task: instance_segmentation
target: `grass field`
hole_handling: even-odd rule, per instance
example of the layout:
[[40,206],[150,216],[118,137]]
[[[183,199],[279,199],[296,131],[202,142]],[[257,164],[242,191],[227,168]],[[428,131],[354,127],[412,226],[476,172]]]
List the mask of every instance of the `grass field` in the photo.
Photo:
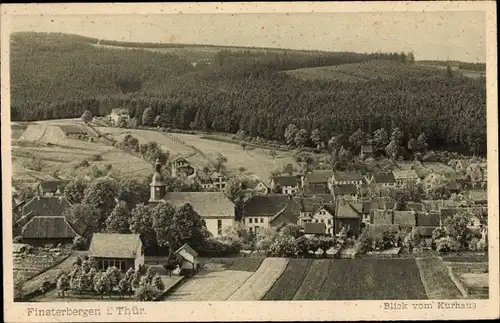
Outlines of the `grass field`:
[[458,256],[456,257],[451,257],[443,258],[445,265],[453,278],[467,298],[478,299],[487,299],[489,296],[489,269],[488,262],[481,262],[482,258],[476,258],[469,256]]
[[461,298],[461,293],[460,291],[450,277],[447,269],[441,259],[437,257],[431,258],[417,258],[416,262],[419,269],[422,281],[429,299],[456,299]]
[[405,77],[431,77],[440,73],[446,72],[432,67],[421,65],[404,64],[393,61],[381,61],[372,61],[350,64],[345,64],[334,66],[326,66],[310,68],[305,68],[288,71],[284,73],[306,80],[317,80],[321,79],[334,80],[345,82],[361,82],[380,79],[385,80],[393,79],[395,75],[405,75]]
[[263,300],[292,300],[294,296],[299,288],[302,282],[307,274],[312,262],[312,259],[290,259],[288,263],[287,267],[284,272],[269,291],[264,297]]
[[291,164],[298,169],[298,165],[293,157],[291,152],[286,152],[278,151],[275,160],[271,157],[268,150],[259,148],[255,148],[250,150],[243,150],[239,145],[220,141],[205,139],[198,135],[178,134],[174,135],[188,144],[196,147],[204,153],[211,160],[215,160],[219,152],[228,158],[227,169],[230,173],[237,174],[240,167],[244,167],[247,174],[256,175],[263,181],[268,182],[270,178],[272,170],[282,170],[287,164]]
[[[55,179],[55,175],[65,178],[71,178],[80,175],[87,175],[92,173],[92,167],[96,166],[102,168],[106,165],[112,165],[112,172],[128,176],[142,178],[150,174],[152,170],[152,166],[140,158],[131,155],[117,148],[107,145],[102,141],[90,142],[76,139],[49,137],[50,143],[34,141],[19,141],[13,137],[12,145],[13,183],[34,183],[43,180]],[[13,136],[16,129],[21,129],[31,124],[37,124],[43,127],[49,125],[74,125],[81,121],[74,119],[67,119],[65,120],[55,120],[39,121],[35,123],[13,123]],[[90,167],[74,169],[74,165],[86,159],[90,159],[95,155],[100,155],[102,160],[90,162]]]

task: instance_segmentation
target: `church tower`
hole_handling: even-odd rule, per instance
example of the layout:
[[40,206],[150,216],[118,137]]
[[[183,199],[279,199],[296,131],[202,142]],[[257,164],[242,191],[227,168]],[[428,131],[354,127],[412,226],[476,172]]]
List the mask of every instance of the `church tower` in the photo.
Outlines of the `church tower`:
[[165,196],[166,192],[166,184],[161,173],[161,164],[157,158],[155,165],[155,172],[152,178],[152,180],[150,186],[150,198],[149,202],[157,202],[159,201]]

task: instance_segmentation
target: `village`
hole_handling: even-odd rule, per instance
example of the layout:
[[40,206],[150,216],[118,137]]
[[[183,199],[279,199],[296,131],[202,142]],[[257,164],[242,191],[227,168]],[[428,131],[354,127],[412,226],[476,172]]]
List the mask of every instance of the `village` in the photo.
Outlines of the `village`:
[[[211,166],[199,161],[203,151],[193,154],[166,152],[160,145],[138,141],[133,131],[167,134],[172,138],[180,138],[174,131],[152,126],[135,127],[126,109],[114,109],[109,117],[93,118],[86,113],[73,126],[52,124],[36,137],[39,143],[50,132],[64,138],[65,146],[81,140],[109,146],[141,158],[152,166],[144,180],[130,184],[126,178],[116,178],[105,172],[84,179],[71,177],[40,181],[30,196],[21,194],[13,187],[13,217],[14,257],[25,276],[19,280],[18,300],[43,301],[101,299],[105,296],[143,300],[242,300],[283,299],[273,289],[281,279],[288,282],[287,271],[297,259],[329,259],[339,262],[349,259],[369,262],[375,259],[416,258],[421,280],[436,281],[433,273],[422,273],[438,266],[446,273],[447,280],[455,285],[456,297],[487,295],[487,233],[487,164],[479,158],[450,159],[447,164],[432,162],[392,160],[377,153],[373,145],[364,143],[348,163],[361,164],[387,163],[391,165],[375,172],[354,166],[338,170],[321,161],[308,162],[303,153],[295,165],[285,164],[281,171],[273,171],[268,178],[248,175],[248,170],[228,171],[231,160],[219,153]],[[470,279],[471,268],[462,268],[467,260],[449,260],[461,253],[470,258],[481,257]],[[309,262],[299,283],[306,284],[307,276],[320,275]],[[44,265],[37,269],[27,269],[27,262],[42,257]],[[309,299],[309,294],[298,296],[302,287],[296,286],[289,299]],[[27,128],[21,138],[30,138],[39,126]],[[235,141],[234,149],[246,150],[248,146]],[[125,135],[113,136],[118,129],[131,130]],[[197,278],[206,276],[213,282],[201,284]],[[255,292],[258,276],[266,282]],[[316,289],[323,290],[328,282],[326,277]],[[428,298],[431,283],[423,281]],[[177,143],[192,147],[183,140],[175,139]],[[98,214],[92,213],[88,206],[98,208]],[[226,287],[232,278],[236,287]]]

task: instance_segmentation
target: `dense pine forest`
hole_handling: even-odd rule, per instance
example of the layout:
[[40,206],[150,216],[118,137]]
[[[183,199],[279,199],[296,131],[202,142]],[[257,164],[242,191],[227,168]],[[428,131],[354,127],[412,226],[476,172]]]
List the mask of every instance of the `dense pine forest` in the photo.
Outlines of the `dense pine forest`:
[[[317,128],[324,142],[336,134],[350,135],[358,129],[371,134],[382,126],[390,133],[393,128],[404,129],[406,140],[425,132],[430,148],[486,153],[486,87],[484,78],[472,79],[440,69],[430,73],[428,68],[419,70],[411,53],[376,53],[368,54],[259,49],[235,50],[226,47],[201,62],[192,62],[174,53],[143,50],[139,44],[130,44],[127,49],[113,49],[96,46],[98,39],[62,34],[32,33],[16,33],[11,37],[11,116],[13,120],[31,120],[80,117],[85,110],[90,110],[93,115],[107,115],[112,108],[127,107],[140,122],[143,111],[150,105],[164,127],[235,133],[240,130],[251,136],[283,141],[286,127],[291,123],[310,132]],[[281,72],[296,69],[357,63],[370,62],[385,66],[390,76],[368,78],[362,82],[346,82],[336,79],[303,80]],[[125,44],[109,42],[109,44],[125,46]]]

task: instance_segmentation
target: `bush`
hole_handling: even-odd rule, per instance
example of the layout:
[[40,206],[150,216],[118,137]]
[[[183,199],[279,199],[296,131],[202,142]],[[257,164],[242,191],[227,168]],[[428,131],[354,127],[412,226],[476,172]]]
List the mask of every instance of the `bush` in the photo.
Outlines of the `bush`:
[[92,157],[92,161],[102,161],[103,159],[102,155],[98,154],[94,154]]
[[360,236],[358,242],[358,252],[363,254],[368,252],[371,251],[372,251],[373,244],[373,240],[367,230],[365,230]]
[[296,255],[297,253],[297,245],[294,238],[292,236],[280,235],[271,245],[269,249],[269,250],[273,256],[282,257],[291,257]]
[[445,237],[436,240],[436,250],[441,253],[446,252],[451,252],[458,251],[460,247],[460,244],[455,240],[450,237]]

